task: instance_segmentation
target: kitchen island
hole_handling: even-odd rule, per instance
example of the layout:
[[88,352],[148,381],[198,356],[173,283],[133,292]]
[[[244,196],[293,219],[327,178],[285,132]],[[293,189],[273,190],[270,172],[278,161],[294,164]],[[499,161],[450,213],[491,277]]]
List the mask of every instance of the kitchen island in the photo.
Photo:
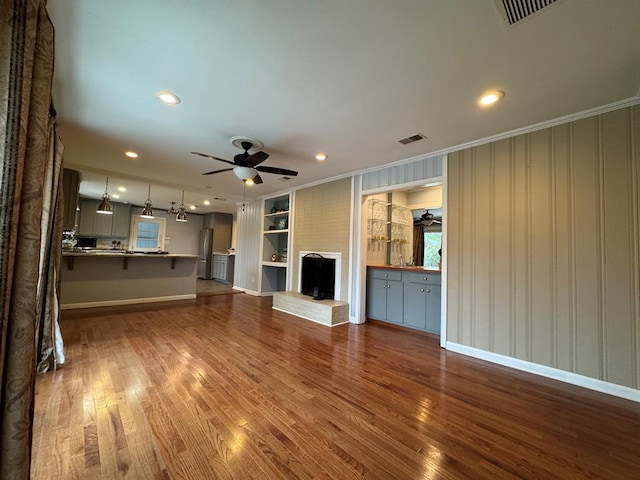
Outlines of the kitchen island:
[[109,250],[96,250],[94,251],[66,251],[62,253],[60,300],[62,309],[82,308],[189,299],[196,298],[196,265],[197,255],[162,253],[140,253]]

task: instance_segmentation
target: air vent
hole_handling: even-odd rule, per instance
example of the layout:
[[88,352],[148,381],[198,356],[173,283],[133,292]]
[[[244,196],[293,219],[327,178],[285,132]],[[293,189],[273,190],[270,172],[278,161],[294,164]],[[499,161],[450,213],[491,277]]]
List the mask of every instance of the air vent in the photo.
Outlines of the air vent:
[[418,141],[426,138],[427,137],[420,133],[418,133],[399,140],[399,143],[404,144],[404,145]]
[[219,197],[214,197],[214,200],[219,201],[225,201],[228,199]]
[[281,177],[280,178],[281,181],[286,181],[291,180],[291,177],[285,176]]
[[494,0],[497,11],[507,25],[511,26],[527,18],[545,8],[550,6],[558,0]]

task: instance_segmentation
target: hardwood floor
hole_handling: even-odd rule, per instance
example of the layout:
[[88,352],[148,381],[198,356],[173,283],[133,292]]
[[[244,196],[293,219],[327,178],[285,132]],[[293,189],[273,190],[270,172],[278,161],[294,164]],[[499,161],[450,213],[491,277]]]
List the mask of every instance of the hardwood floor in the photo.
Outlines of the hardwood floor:
[[69,360],[62,369],[37,378],[32,475],[34,479],[72,478],[239,479],[317,478],[328,479],[592,478],[611,479],[640,478],[640,405],[440,350],[436,338],[373,324],[326,327],[271,310],[271,299],[240,294],[205,297],[192,301],[63,312],[62,328]]

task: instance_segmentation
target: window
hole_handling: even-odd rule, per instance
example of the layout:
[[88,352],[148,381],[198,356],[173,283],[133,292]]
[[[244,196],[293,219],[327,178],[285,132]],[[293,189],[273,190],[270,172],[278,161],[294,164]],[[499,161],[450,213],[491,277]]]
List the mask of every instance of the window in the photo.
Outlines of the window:
[[423,263],[424,267],[433,268],[438,268],[438,263],[442,260],[438,252],[441,248],[442,242],[442,232],[428,232],[424,231],[424,259]]
[[129,250],[138,251],[153,251],[164,250],[165,240],[166,222],[166,218],[152,218],[154,219],[143,218],[139,215],[132,215],[131,234]]

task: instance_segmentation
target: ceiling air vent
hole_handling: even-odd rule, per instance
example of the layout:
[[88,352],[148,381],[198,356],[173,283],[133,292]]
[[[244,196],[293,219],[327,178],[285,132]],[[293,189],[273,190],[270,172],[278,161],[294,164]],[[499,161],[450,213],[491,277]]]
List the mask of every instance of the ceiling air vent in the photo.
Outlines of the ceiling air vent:
[[418,141],[427,138],[423,134],[419,133],[407,137],[400,140],[398,142],[404,145]]
[[281,177],[280,178],[281,181],[286,181],[291,180],[291,177],[285,176]]
[[494,0],[497,11],[507,25],[511,26],[527,18],[545,8],[550,6],[558,0]]

